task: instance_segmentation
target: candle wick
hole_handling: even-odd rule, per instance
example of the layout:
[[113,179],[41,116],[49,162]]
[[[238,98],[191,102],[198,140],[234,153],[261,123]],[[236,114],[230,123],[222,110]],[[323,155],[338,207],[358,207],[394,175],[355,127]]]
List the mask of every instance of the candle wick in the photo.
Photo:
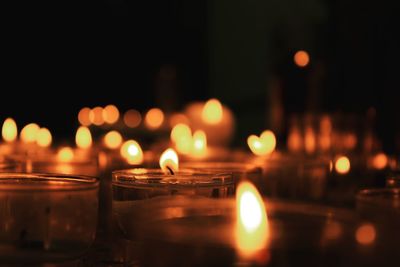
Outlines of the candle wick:
[[171,175],[174,175],[174,171],[172,169],[172,167],[171,169],[168,165],[166,168],[168,169]]

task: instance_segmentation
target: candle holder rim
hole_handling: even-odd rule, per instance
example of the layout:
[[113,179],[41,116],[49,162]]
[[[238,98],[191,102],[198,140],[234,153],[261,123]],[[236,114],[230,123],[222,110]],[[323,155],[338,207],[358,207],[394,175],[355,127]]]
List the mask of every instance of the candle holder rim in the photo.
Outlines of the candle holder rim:
[[[234,173],[238,172],[243,173],[261,173],[262,171],[261,167],[258,166],[254,164],[242,162],[226,162],[220,161],[218,162],[185,162],[180,165],[186,168],[187,169],[200,170],[209,173],[210,171],[214,172],[215,171],[225,171],[228,173]],[[234,169],[230,172],[229,169]]]
[[[0,191],[22,191],[26,190],[47,191],[70,191],[85,190],[94,188],[98,188],[99,184],[99,180],[97,177],[82,175],[76,175],[53,173],[32,173],[16,172],[14,173],[0,173]],[[60,182],[60,186],[51,188],[51,182]],[[28,185],[19,183],[23,179],[29,179]]]

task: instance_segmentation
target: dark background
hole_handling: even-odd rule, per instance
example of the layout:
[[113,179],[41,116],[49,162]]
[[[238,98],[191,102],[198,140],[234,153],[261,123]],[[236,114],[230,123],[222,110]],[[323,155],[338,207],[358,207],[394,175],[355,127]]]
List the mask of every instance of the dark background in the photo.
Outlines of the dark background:
[[[1,76],[0,119],[10,116],[15,118],[20,126],[33,121],[48,127],[59,137],[72,136],[77,124],[77,113],[81,107],[115,104],[123,111],[129,108],[143,110],[155,106],[178,111],[189,101],[218,97],[235,111],[239,120],[238,137],[272,126],[271,111],[274,101],[282,102],[285,120],[293,113],[316,112],[349,112],[363,116],[370,107],[374,107],[377,115],[376,131],[384,141],[386,150],[393,150],[395,135],[399,132],[400,116],[399,100],[400,92],[399,69],[398,14],[395,1],[349,1],[307,0],[303,1],[277,0],[261,1],[161,0],[139,1],[117,0],[62,2],[57,1],[29,2],[12,1],[2,4],[1,58],[2,72]],[[299,68],[293,64],[293,54],[300,49],[308,50],[312,62],[305,68]],[[276,87],[281,94],[276,97]]]

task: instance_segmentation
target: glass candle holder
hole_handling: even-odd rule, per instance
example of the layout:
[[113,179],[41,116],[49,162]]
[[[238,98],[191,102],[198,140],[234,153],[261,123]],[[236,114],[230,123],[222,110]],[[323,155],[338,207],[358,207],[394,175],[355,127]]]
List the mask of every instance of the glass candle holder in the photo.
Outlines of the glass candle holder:
[[330,266],[334,261],[334,266],[359,266],[372,265],[387,266],[395,260],[400,249],[396,244],[397,238],[392,236],[399,233],[399,228],[392,228],[392,235],[384,234],[378,226],[371,224],[379,238],[373,239],[367,239],[363,236],[364,222],[359,219],[354,211],[323,206],[281,201],[265,200],[268,219],[269,239],[268,246],[247,257],[242,256],[241,247],[235,235],[235,227],[236,205],[233,199],[188,198],[178,196],[164,200],[151,199],[146,203],[136,203],[142,207],[142,211],[135,219],[135,236],[131,236],[137,242],[134,247],[135,263],[140,266],[297,266]]
[[252,181],[254,184],[258,184],[262,176],[262,170],[261,168],[251,164],[236,162],[192,162],[188,163],[181,163],[182,168],[201,172],[218,174],[219,173],[228,173],[232,174],[232,176],[235,182],[245,179]]
[[154,202],[161,202],[168,201],[176,197],[193,198],[221,198],[233,195],[234,189],[234,180],[230,174],[211,174],[189,171],[181,171],[177,172],[173,175],[166,175],[161,170],[155,169],[132,169],[130,170],[115,171],[112,175],[113,179],[112,183],[113,191],[113,212],[116,218],[118,224],[123,233],[128,239],[135,235],[135,225],[139,218],[147,215],[147,208],[151,208]]
[[73,259],[84,253],[92,243],[95,237],[97,219],[98,199],[98,180],[92,177],[48,174],[10,173],[0,173],[0,262],[5,263],[30,264],[34,263],[53,262]]
[[12,160],[4,160],[0,159],[0,173],[3,172],[19,172],[23,171],[24,164],[20,162]]
[[358,192],[356,199],[357,210],[365,217],[369,219],[369,220],[380,221],[380,220],[386,223],[390,223],[396,225],[400,225],[400,188],[373,188],[371,189],[365,189]]

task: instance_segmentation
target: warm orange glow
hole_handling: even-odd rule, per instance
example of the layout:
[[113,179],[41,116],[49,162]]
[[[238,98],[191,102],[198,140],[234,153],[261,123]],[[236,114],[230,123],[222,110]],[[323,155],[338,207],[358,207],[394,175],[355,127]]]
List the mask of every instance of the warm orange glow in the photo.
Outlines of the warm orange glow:
[[72,149],[73,148],[68,147],[64,147],[60,149],[57,154],[57,159],[61,162],[68,162],[72,161],[74,157],[74,153]]
[[267,155],[273,152],[276,146],[276,139],[274,133],[271,131],[267,130],[262,133],[260,137],[259,137],[255,135],[250,135],[247,140],[248,145],[251,151],[256,155],[260,156]]
[[328,240],[335,240],[341,237],[343,231],[340,223],[333,221],[328,221],[324,229],[323,237]]
[[350,162],[349,158],[345,156],[342,156],[338,158],[335,163],[335,170],[340,174],[345,174],[349,172],[350,168]]
[[178,152],[182,154],[188,154],[191,152],[192,146],[192,133],[190,128],[188,125],[180,123],[174,126],[171,132],[171,139],[175,144],[175,146]]
[[43,147],[47,147],[51,145],[52,141],[52,136],[50,132],[47,128],[40,128],[37,133],[36,138],[36,142],[39,146]]
[[306,67],[309,63],[310,59],[309,55],[306,51],[302,50],[300,50],[296,52],[294,56],[294,60],[295,64],[299,67]]
[[82,126],[80,127],[79,127],[76,133],[75,140],[76,144],[78,148],[86,149],[92,146],[92,137],[89,128],[85,127],[86,126]]
[[223,117],[223,111],[222,104],[216,99],[209,99],[205,104],[202,111],[202,120],[207,123],[210,124],[217,124],[221,122]]
[[289,133],[287,144],[289,151],[294,152],[298,152],[302,150],[302,136],[300,132],[297,128],[292,128],[290,132]]
[[179,123],[172,128],[170,136],[172,141],[176,143],[180,140],[179,139],[187,137],[192,135],[191,130],[189,126],[185,124]]
[[248,256],[266,247],[267,247],[269,239],[269,226],[266,211],[263,200],[260,195],[255,186],[249,182],[242,182],[237,186],[236,199],[237,214],[236,227],[236,241],[239,252],[245,256]]
[[134,128],[140,125],[141,121],[142,120],[141,115],[137,110],[131,109],[127,111],[126,111],[123,118],[125,125],[131,128]]
[[121,146],[122,140],[123,142],[121,134],[117,131],[109,131],[104,137],[104,143],[106,147],[112,149],[116,149]]
[[29,123],[21,130],[20,135],[20,139],[25,143],[34,143],[36,140],[37,134],[40,128],[36,123]]
[[147,113],[145,117],[145,122],[146,126],[150,129],[156,129],[160,127],[163,124],[164,120],[164,115],[163,111],[157,108],[151,108]]
[[372,164],[375,169],[381,170],[385,168],[388,164],[388,158],[384,153],[380,153],[376,155],[375,155],[372,161]]
[[349,133],[344,136],[343,144],[344,143],[345,148],[351,150],[355,148],[357,144],[357,136],[353,133]]
[[191,155],[197,157],[202,157],[206,156],[207,152],[207,138],[205,132],[201,130],[197,130],[193,135],[193,142],[192,151]]
[[103,108],[101,107],[95,107],[90,111],[89,116],[90,122],[98,126],[104,124],[103,112]]
[[4,122],[2,128],[2,138],[7,142],[12,142],[16,140],[17,136],[17,126],[15,122],[12,118],[7,118]]
[[169,122],[170,126],[173,127],[177,125],[178,124],[189,124],[189,120],[185,115],[180,113],[176,113],[171,116]]
[[120,152],[121,156],[125,158],[129,164],[133,165],[140,164],[143,162],[143,152],[138,142],[137,142],[133,140],[127,140],[121,147]]
[[316,137],[314,131],[311,127],[307,127],[305,131],[305,144],[304,142],[305,151],[310,154],[314,153],[316,150]]
[[268,154],[269,154],[275,150],[276,144],[276,139],[275,135],[272,131],[268,130],[265,130],[260,136],[261,139],[264,146],[265,146],[266,152]]
[[160,166],[164,173],[169,174],[171,174],[171,170],[174,172],[179,170],[179,161],[177,153],[173,150],[174,149],[169,148],[163,152],[160,158],[159,162]]
[[107,105],[103,110],[103,118],[106,123],[111,124],[112,124],[118,121],[120,114],[118,108],[114,105]]
[[89,126],[91,123],[90,115],[91,109],[87,107],[85,107],[81,109],[78,114],[78,120],[81,125],[85,126]]
[[369,223],[367,223],[358,227],[355,234],[355,237],[358,243],[362,245],[368,245],[372,244],[375,240],[376,236],[376,231],[374,225]]

